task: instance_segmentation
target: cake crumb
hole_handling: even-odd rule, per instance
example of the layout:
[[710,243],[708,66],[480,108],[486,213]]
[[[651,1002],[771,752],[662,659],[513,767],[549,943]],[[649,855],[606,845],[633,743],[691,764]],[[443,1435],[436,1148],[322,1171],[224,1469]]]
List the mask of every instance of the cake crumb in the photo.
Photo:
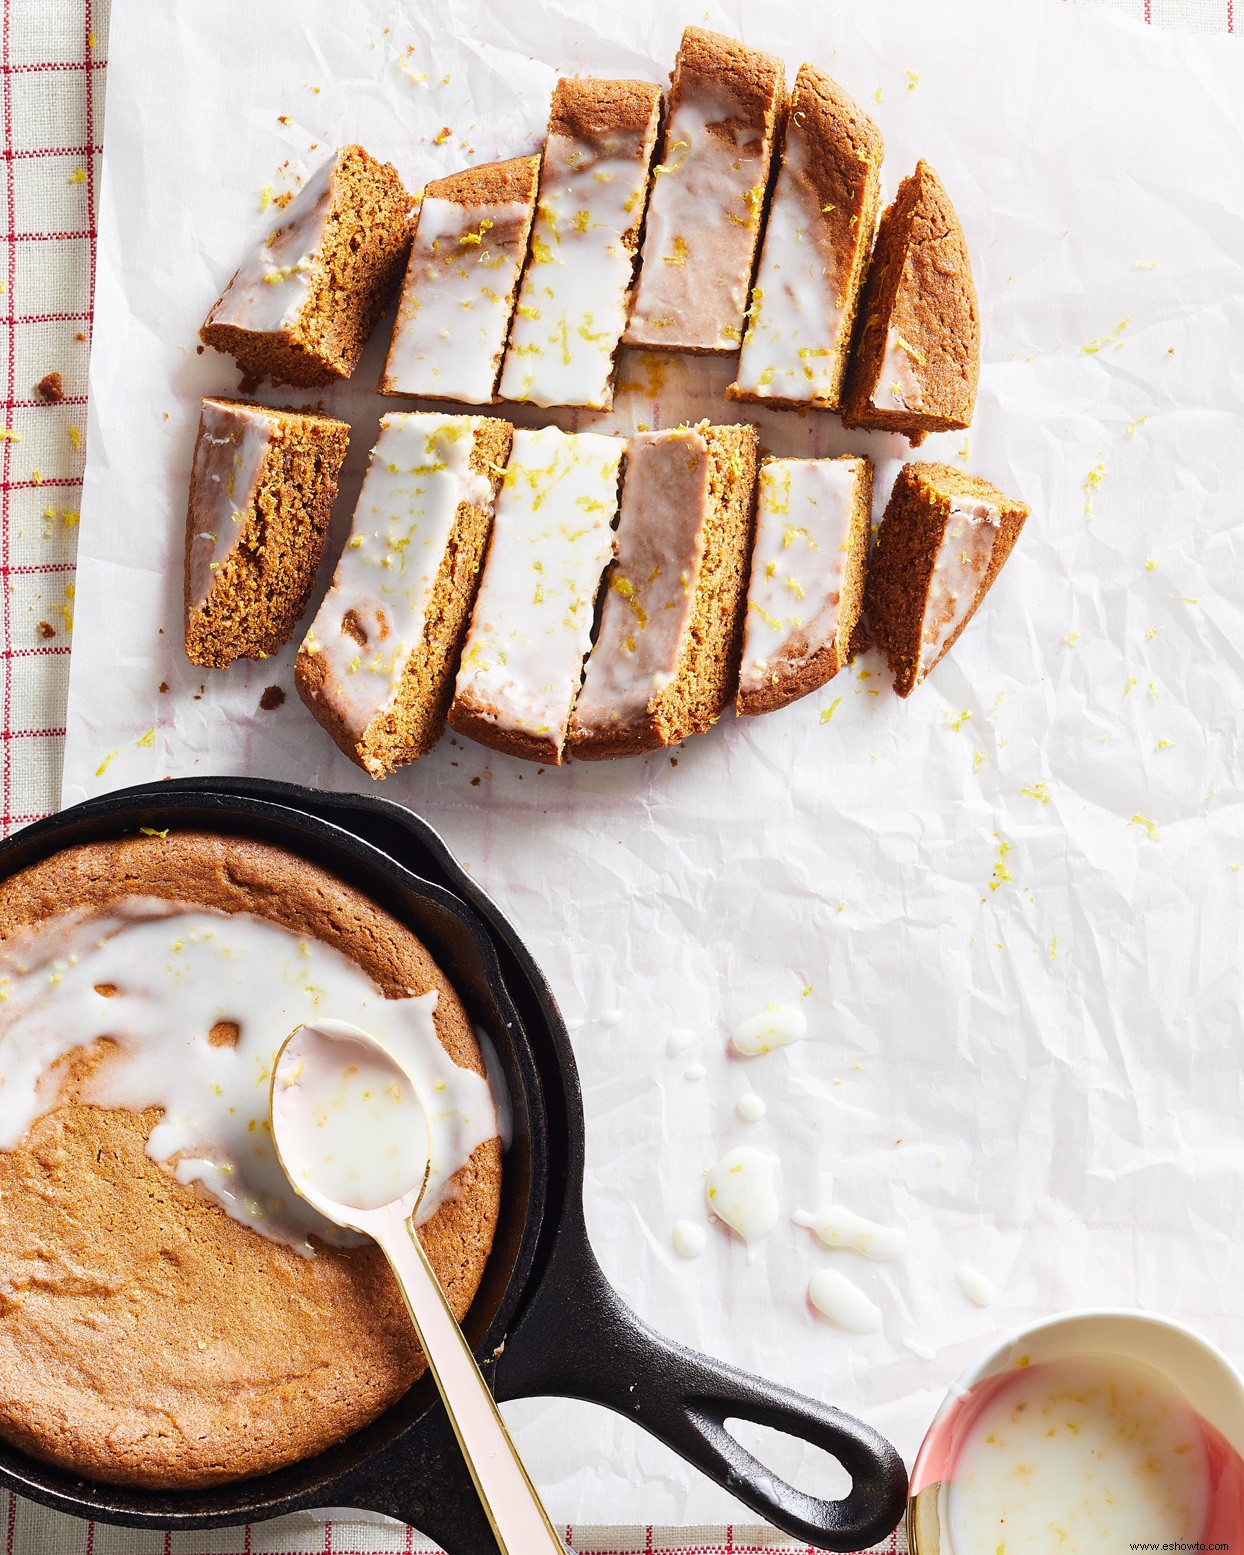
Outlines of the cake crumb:
[[164,694],[168,692],[169,686],[167,681],[162,681],[158,687],[158,691],[160,694]]
[[286,701],[286,694],[283,688],[278,685],[269,685],[261,694],[259,705],[261,710],[270,711],[279,707]]
[[87,337],[85,332],[79,331],[75,333],[75,341],[82,343],[86,343]]
[[47,639],[53,639],[56,635],[56,630],[51,624],[42,619],[38,624],[38,630],[42,638]]
[[452,136],[452,130],[449,126],[445,125],[433,139],[435,145],[444,145]]
[[48,404],[60,403],[64,397],[64,393],[62,375],[57,371],[50,371],[41,378],[34,388],[39,399]]

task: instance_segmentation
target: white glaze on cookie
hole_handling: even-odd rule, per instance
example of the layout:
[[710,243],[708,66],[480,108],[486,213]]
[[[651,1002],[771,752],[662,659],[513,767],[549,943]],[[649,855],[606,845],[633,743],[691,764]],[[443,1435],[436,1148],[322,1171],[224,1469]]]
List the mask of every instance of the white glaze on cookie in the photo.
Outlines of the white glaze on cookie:
[[510,459],[496,503],[494,533],[456,684],[455,710],[547,743],[554,754],[560,750],[590,643],[596,596],[610,554],[623,440],[595,434],[566,434],[554,428],[516,430]]
[[323,658],[327,667],[319,699],[335,712],[356,740],[361,740],[371,723],[395,704],[408,658],[422,640],[438,572],[461,504],[492,507],[492,481],[470,465],[479,418],[423,412],[384,416],[355,510],[350,537],[342,552],[330,588],[303,643],[303,650]]
[[825,645],[837,641],[839,608],[862,461],[827,459],[769,459],[760,467],[756,528],[739,685],[746,690],[759,689],[774,677],[777,663],[795,669]]
[[308,296],[333,202],[333,178],[343,152],[339,151],[308,176],[278,225],[270,229],[253,253],[243,262],[209,316],[207,325],[227,325],[257,333],[286,332],[294,323]]
[[626,340],[630,344],[721,352],[736,350],[740,344],[756,238],[763,206],[770,151],[762,120],[720,81],[690,73],[671,108],[661,161],[655,168],[647,217],[641,269]]
[[194,455],[187,560],[187,606],[193,612],[203,607],[216,575],[236,547],[249,518],[265,461],[279,422],[260,408],[205,399],[202,405],[200,429]]
[[526,201],[466,204],[430,195],[423,200],[380,391],[484,404],[493,398],[524,252],[530,208]]
[[659,109],[655,103],[645,133],[613,132],[588,141],[553,132],[546,142],[536,217],[500,384],[502,398],[543,406],[564,405],[606,409],[611,405],[614,358],[626,324],[635,256],[622,237],[643,221],[650,162]]

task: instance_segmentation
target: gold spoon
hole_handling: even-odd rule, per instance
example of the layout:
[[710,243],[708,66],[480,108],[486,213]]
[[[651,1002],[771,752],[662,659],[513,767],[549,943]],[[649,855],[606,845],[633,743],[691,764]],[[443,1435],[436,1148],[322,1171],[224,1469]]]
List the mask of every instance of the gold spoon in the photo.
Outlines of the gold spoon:
[[426,1187],[430,1170],[431,1130],[422,1098],[408,1074],[377,1041],[357,1027],[333,1020],[296,1027],[276,1055],[270,1090],[270,1113],[275,1151],[295,1191],[329,1221],[371,1237],[382,1249],[393,1271],[479,1497],[503,1555],[564,1555],[565,1547],[550,1522],[418,1238],[412,1219]]

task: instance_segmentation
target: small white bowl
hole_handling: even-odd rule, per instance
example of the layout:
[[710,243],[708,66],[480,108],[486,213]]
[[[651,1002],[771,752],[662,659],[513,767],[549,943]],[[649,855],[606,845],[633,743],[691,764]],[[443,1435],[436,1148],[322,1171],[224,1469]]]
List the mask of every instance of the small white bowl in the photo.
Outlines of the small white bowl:
[[953,1550],[948,1513],[948,1488],[955,1463],[983,1401],[996,1391],[985,1385],[1026,1366],[1074,1358],[1117,1356],[1147,1364],[1161,1373],[1220,1438],[1219,1491],[1212,1510],[1214,1540],[1226,1540],[1233,1551],[1244,1541],[1244,1377],[1223,1352],[1183,1324],[1145,1312],[1122,1309],[1086,1309],[1057,1316],[1010,1335],[953,1383],[927,1432],[913,1468],[907,1516],[910,1555],[971,1555]]

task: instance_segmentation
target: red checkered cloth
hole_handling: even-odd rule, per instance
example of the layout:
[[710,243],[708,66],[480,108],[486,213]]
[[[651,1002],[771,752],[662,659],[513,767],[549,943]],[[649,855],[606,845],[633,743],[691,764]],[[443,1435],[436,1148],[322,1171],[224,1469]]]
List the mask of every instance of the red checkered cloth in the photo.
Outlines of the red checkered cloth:
[[[0,437],[0,570],[4,585],[0,616],[0,739],[0,824],[5,834],[57,807],[69,655],[95,259],[95,213],[104,102],[108,0],[1,0],[4,186],[0,247]],[[410,1528],[298,1516],[263,1525],[175,1536],[76,1521],[0,1492],[4,1555],[320,1555],[372,1555],[433,1549]],[[587,1555],[756,1555],[802,1549],[768,1529],[740,1528],[668,1528],[567,1528],[567,1540]],[[1158,25],[1210,32],[1235,32],[1235,0],[1095,0]],[[907,1549],[900,1533],[877,1549],[900,1555]]]

